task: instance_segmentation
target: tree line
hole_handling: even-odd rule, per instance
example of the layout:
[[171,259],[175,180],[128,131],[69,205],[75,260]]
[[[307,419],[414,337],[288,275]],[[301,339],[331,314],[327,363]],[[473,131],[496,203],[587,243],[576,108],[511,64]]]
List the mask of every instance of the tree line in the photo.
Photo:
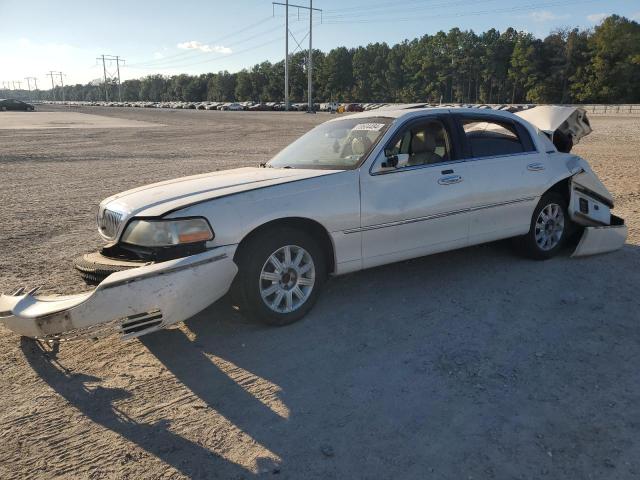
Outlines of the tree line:
[[[385,43],[375,43],[355,48],[337,47],[327,53],[317,50],[313,52],[313,80],[315,101],[369,102],[546,103],[640,103],[640,23],[613,14],[593,29],[560,29],[540,40],[531,34],[511,28],[501,32],[493,28],[481,34],[455,28],[389,46]],[[284,61],[273,63],[266,61],[235,73],[224,71],[206,74],[165,76],[157,74],[122,82],[123,101],[283,101]],[[290,56],[290,99],[295,102],[306,101],[306,51]],[[64,86],[66,100],[104,101],[104,84],[93,84]],[[118,99],[117,84],[108,84],[109,99]],[[62,94],[59,87],[47,93],[61,100]]]

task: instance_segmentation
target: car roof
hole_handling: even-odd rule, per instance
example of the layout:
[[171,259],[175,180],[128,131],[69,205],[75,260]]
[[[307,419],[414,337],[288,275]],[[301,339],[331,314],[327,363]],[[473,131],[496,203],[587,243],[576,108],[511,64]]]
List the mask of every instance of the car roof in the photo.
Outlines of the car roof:
[[343,116],[329,120],[330,122],[348,118],[360,118],[383,117],[398,119],[400,118],[407,119],[424,116],[428,114],[459,113],[467,113],[477,115],[490,115],[496,117],[501,117],[512,120],[522,120],[512,113],[500,110],[460,107],[426,107],[416,108],[411,106],[403,107],[392,106],[392,107],[383,108],[356,113]]

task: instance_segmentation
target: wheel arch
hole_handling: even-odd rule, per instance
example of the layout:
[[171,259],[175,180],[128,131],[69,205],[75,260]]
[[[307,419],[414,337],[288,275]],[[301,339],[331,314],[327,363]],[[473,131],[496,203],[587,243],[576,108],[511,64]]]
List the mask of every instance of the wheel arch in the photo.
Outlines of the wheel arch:
[[297,229],[310,234],[319,244],[325,254],[327,273],[332,273],[335,271],[336,263],[335,246],[331,236],[326,228],[320,222],[304,217],[285,217],[266,222],[256,227],[245,235],[239,243],[238,247],[234,255],[234,262],[243,254],[243,251],[252,239],[261,234],[271,229],[287,227]]
[[565,200],[568,206],[570,202],[571,192],[571,179],[573,175],[568,175],[568,176],[559,180],[555,181],[550,187],[546,189],[543,195],[549,192],[559,193]]

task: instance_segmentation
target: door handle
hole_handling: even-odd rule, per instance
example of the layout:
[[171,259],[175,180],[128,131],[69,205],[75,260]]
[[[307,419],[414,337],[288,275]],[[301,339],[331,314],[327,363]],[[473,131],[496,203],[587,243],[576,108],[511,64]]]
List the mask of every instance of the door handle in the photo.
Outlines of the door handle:
[[543,164],[539,162],[534,162],[536,163],[531,163],[527,165],[527,169],[530,171],[541,171],[545,169],[544,164]]
[[438,184],[443,185],[449,185],[461,182],[463,180],[461,176],[459,175],[451,175],[443,177],[442,177],[438,180]]

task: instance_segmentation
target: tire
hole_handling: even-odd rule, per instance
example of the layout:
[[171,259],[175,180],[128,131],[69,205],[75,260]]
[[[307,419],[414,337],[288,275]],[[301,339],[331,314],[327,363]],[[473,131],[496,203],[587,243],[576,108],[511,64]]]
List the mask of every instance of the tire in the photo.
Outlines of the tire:
[[568,215],[566,201],[560,194],[553,192],[547,192],[541,198],[532,215],[529,233],[519,238],[519,245],[523,254],[528,257],[538,260],[545,260],[554,257],[563,247],[572,230],[571,220]]
[[145,265],[146,261],[129,261],[109,258],[104,256],[98,252],[93,252],[74,259],[74,268],[78,271],[85,282],[89,285],[97,285],[113,273],[139,267]]
[[[326,255],[315,239],[304,231],[286,227],[260,233],[243,246],[237,258],[239,272],[232,290],[232,296],[241,313],[253,320],[257,320],[269,325],[280,326],[291,324],[303,318],[313,306],[317,299],[326,277]],[[287,270],[277,269],[273,256]]]

